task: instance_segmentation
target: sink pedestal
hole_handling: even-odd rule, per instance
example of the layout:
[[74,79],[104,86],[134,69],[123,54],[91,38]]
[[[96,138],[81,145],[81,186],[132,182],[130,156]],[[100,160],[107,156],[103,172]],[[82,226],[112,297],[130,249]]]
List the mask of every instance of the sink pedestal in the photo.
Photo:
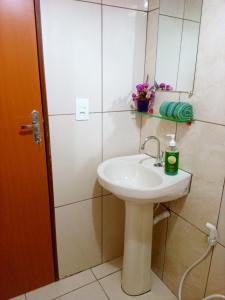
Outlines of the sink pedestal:
[[123,262],[122,281],[122,287],[125,292],[130,295],[139,295],[148,292],[151,288],[152,284],[151,261],[152,238],[153,220],[153,203],[149,203],[144,205],[137,204],[132,201],[125,201],[126,208],[125,229],[124,252]]

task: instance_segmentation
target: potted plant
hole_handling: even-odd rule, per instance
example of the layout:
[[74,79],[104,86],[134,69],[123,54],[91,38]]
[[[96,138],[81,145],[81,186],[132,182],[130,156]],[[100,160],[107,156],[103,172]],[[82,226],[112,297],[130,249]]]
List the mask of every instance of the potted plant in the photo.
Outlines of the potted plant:
[[146,80],[146,82],[139,84],[136,87],[136,93],[132,93],[132,99],[135,104],[135,107],[138,112],[148,112],[150,107],[151,107],[154,102],[155,96],[155,92],[158,90],[164,90],[168,91],[172,90],[172,87],[169,85],[164,83],[160,83],[159,86],[156,82],[151,86]]

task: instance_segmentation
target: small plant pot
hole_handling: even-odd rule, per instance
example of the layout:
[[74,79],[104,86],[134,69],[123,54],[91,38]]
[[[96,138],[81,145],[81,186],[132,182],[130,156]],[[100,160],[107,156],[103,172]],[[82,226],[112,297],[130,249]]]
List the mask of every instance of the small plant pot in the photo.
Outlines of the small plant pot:
[[137,110],[139,112],[148,112],[149,104],[150,100],[148,99],[144,99],[142,100],[138,100],[136,104]]

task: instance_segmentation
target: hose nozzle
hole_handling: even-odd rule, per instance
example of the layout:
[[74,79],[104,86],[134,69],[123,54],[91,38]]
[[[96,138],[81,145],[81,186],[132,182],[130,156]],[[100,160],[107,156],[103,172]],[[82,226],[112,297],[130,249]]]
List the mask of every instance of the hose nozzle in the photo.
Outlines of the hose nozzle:
[[214,225],[210,223],[206,223],[206,228],[207,228],[209,233],[208,236],[208,242],[210,246],[215,246],[217,242],[217,240],[218,234],[217,229]]

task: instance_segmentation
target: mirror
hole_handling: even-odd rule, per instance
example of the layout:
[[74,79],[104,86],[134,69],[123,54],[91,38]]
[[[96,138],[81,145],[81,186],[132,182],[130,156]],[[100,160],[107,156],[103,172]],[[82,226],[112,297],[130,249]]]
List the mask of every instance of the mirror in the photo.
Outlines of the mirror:
[[156,59],[156,71],[155,78],[156,82],[164,82],[168,83],[172,86],[174,91],[192,92],[193,88],[196,64],[201,17],[202,5],[202,0],[160,0],[158,31],[158,37]]

